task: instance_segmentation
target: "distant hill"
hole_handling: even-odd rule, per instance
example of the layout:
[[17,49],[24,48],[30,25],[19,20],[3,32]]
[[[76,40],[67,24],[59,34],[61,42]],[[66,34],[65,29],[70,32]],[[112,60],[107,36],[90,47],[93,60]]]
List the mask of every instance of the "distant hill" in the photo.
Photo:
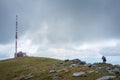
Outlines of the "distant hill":
[[[0,61],[0,80],[97,80],[97,79],[103,76],[115,76],[115,78],[108,80],[120,80],[120,66],[118,65],[114,66],[111,64],[102,63],[88,64],[81,64],[75,63],[71,60],[62,61],[62,60],[53,59],[49,58],[35,57],[23,57],[21,58],[15,58],[11,59],[3,60]],[[111,74],[107,71],[110,71],[114,73],[112,74],[111,72]],[[81,74],[82,73],[84,75],[80,76],[79,73]],[[115,73],[114,71],[115,69],[116,71]],[[101,80],[103,80],[102,78]]]

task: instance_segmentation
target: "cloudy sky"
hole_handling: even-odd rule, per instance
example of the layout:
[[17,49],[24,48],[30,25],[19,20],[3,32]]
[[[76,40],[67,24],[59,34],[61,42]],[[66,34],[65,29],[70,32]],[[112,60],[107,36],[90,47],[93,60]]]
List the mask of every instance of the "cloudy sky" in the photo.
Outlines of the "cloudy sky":
[[101,62],[101,56],[106,56],[109,63],[118,64],[120,64],[119,59],[120,61],[120,4],[120,0],[0,0],[0,59],[14,58],[15,36],[16,15],[18,15],[18,33],[19,37],[18,44],[18,51],[22,51],[27,53],[30,56],[48,57],[52,58],[65,59],[71,59],[78,58],[85,61],[90,62]]

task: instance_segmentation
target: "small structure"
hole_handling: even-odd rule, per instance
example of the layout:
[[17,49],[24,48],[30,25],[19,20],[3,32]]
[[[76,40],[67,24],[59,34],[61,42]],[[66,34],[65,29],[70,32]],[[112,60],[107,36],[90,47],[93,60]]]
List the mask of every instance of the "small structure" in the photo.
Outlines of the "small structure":
[[15,54],[15,58],[22,57],[26,57],[28,55],[24,52],[21,51]]

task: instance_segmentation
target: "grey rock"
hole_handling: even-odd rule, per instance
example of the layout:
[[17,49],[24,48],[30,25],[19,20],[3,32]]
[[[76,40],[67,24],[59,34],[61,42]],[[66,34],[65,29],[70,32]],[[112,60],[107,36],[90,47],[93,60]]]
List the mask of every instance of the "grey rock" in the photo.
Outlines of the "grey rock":
[[71,64],[70,67],[78,67],[78,64]]
[[106,71],[109,72],[107,73],[112,75],[116,74],[120,74],[120,69],[118,68],[112,69],[108,69],[107,67]]
[[67,60],[64,60],[64,62],[69,62],[69,59],[65,59]]
[[105,69],[105,67],[98,67],[98,69]]
[[57,72],[57,70],[50,70],[49,73],[53,73]]
[[116,74],[120,74],[120,69],[118,68],[116,68],[111,71],[114,72]]
[[59,67],[63,65],[63,62],[57,62],[56,66],[57,65]]
[[108,73],[108,74],[113,75],[115,74],[112,69],[111,67],[107,67],[106,70]]
[[104,76],[102,77],[95,80],[107,80],[116,78],[116,76]]
[[90,63],[89,63],[84,66],[90,67],[94,66]]
[[87,72],[89,73],[99,73],[99,71],[93,70],[89,71]]
[[96,71],[94,70],[90,70],[92,71],[88,71],[88,73],[92,73]]
[[98,67],[100,66],[96,63],[93,63],[92,66],[94,67]]
[[53,79],[57,79],[61,77],[59,75],[55,75],[54,74]]
[[85,65],[87,63],[85,61],[81,61],[80,64],[81,65]]
[[77,77],[86,76],[86,73],[84,72],[76,72],[72,74],[74,75],[72,76]]
[[61,69],[59,70],[50,70],[49,73],[55,73],[58,72],[56,73],[63,72],[68,72],[68,69]]
[[112,70],[108,70],[108,74],[113,75],[115,74]]
[[60,69],[62,70],[57,70],[57,72],[68,72],[68,69]]
[[26,75],[24,79],[26,79],[24,80],[30,79],[36,76],[33,76],[35,75],[29,74],[27,75]]
[[113,69],[111,67],[107,67],[106,70],[106,71],[111,70]]
[[120,68],[120,65],[113,65],[115,66]]
[[91,66],[97,68],[99,66],[95,64],[94,64]]
[[78,59],[74,59],[72,60],[73,64],[85,65],[87,63],[84,61],[82,61]]
[[52,64],[47,64],[46,66],[48,67],[52,67]]
[[99,73],[99,71],[95,71],[95,73]]
[[82,61],[78,59],[74,59],[72,60],[74,64],[80,63]]

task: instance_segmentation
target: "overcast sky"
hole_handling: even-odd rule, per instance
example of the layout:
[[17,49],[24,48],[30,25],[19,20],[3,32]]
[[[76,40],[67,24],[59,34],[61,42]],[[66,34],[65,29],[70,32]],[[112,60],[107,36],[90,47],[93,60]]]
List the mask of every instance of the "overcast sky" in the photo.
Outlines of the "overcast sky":
[[18,51],[22,51],[27,53],[28,55],[33,56],[46,57],[62,59],[71,59],[78,58],[82,60],[84,60],[88,62],[101,62],[101,56],[106,56],[109,63],[118,64],[120,64],[119,60],[120,58],[120,4],[120,0],[0,0],[0,59],[12,58],[14,55],[15,49],[14,51],[15,38],[14,40],[15,36],[16,15],[18,15],[18,33],[19,37],[18,42]]

